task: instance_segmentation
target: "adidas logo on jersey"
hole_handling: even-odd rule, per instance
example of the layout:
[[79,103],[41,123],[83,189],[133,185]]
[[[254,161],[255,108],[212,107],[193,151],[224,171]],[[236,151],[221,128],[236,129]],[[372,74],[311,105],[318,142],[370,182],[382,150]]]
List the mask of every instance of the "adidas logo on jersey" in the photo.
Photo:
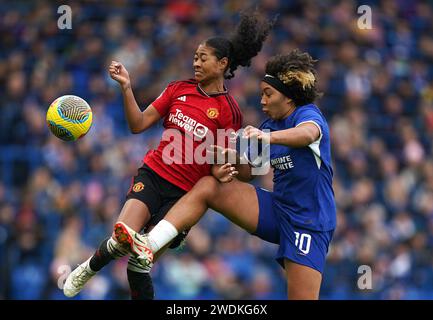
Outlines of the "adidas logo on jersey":
[[186,96],[184,95],[185,96],[181,96],[176,99],[184,102],[186,101]]

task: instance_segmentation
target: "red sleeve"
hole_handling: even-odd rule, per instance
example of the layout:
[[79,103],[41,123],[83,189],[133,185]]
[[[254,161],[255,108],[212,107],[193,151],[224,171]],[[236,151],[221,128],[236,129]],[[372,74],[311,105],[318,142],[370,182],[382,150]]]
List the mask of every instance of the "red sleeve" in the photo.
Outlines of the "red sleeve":
[[224,110],[224,114],[222,118],[222,127],[226,129],[234,129],[235,131],[239,130],[242,126],[243,120],[242,114],[238,105],[236,101],[229,95],[227,95],[227,106],[225,106]]
[[[237,103],[231,96],[227,95],[225,101],[226,103],[222,109],[221,124],[220,122],[221,128],[225,128],[224,140],[218,139],[218,141],[224,141],[224,147],[235,149],[236,147],[236,135],[232,135],[235,133],[241,128],[243,120],[241,112],[239,107]],[[230,135],[226,135],[229,129],[232,133]]]
[[175,85],[175,82],[173,82],[168,85],[156,99],[152,104],[156,109],[158,111],[162,118],[166,116],[168,112],[171,105],[173,93]]

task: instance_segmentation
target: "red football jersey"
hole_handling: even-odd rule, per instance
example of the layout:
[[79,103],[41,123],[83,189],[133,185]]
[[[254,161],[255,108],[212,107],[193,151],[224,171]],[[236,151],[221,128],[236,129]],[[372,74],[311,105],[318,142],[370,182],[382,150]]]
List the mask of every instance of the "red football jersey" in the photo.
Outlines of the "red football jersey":
[[[184,190],[189,191],[200,178],[210,174],[211,165],[202,161],[206,151],[206,145],[217,144],[217,129],[232,129],[236,131],[240,129],[242,124],[242,116],[238,104],[226,91],[210,95],[203,91],[197,81],[192,79],[184,81],[176,81],[169,84],[162,93],[152,104],[164,119],[164,132],[158,148],[147,153],[144,158],[144,163],[154,170],[158,175]],[[194,156],[196,150],[203,158]]]

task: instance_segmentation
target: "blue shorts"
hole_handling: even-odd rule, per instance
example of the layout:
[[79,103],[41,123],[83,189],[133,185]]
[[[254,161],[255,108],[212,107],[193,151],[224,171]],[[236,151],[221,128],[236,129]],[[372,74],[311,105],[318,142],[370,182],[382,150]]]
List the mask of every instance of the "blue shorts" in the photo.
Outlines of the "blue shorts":
[[316,231],[293,225],[289,220],[289,216],[277,208],[274,203],[276,201],[273,197],[273,193],[261,188],[256,187],[256,191],[259,205],[259,219],[257,229],[253,234],[269,242],[275,243],[280,245],[276,259],[284,268],[284,259],[290,260],[296,263],[310,267],[322,273],[324,268],[328,248],[334,231]]

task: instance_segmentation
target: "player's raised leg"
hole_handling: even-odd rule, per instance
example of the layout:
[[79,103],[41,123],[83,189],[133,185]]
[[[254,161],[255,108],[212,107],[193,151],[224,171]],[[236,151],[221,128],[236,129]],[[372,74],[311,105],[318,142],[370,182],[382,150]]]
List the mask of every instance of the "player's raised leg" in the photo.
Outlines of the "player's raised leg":
[[235,180],[229,183],[220,183],[214,178],[209,176],[200,179],[198,183],[171,208],[163,220],[162,219],[148,235],[139,235],[131,233],[123,223],[116,224],[119,228],[119,233],[125,233],[125,239],[129,235],[132,241],[137,242],[133,247],[140,251],[138,259],[144,265],[151,262],[154,254],[173,240],[178,234],[182,230],[188,229],[197,223],[206,212],[209,207],[221,213],[229,219],[244,229],[251,233],[256,231],[258,223],[259,207],[256,189],[252,185]]
[[255,232],[258,224],[259,210],[259,204],[255,187],[250,184],[234,180],[229,183],[220,183],[213,177],[209,176],[201,179],[192,190],[179,200],[176,204],[167,214],[164,220],[168,221],[178,230],[183,230],[191,227],[197,223],[206,212],[208,207],[222,213],[230,220],[242,228],[251,233]]

